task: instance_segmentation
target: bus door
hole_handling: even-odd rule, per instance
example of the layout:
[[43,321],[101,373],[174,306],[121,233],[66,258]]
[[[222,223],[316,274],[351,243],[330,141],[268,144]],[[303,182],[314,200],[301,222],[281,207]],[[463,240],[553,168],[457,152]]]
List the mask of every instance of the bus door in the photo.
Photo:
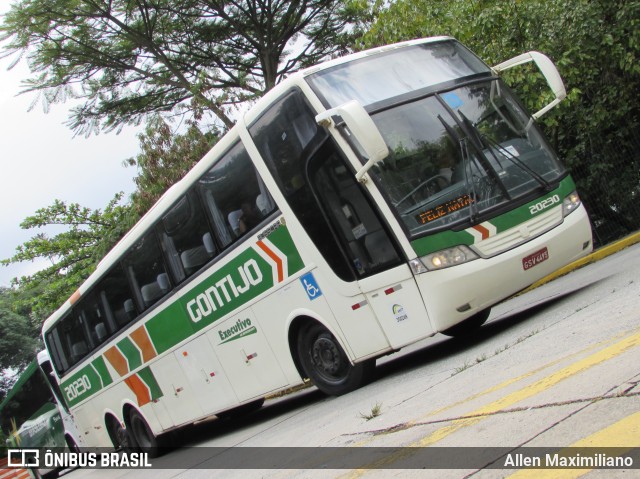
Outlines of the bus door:
[[[317,123],[315,115],[301,91],[294,89],[284,95],[248,127],[251,138],[292,210],[316,247],[335,275],[346,282],[359,284],[362,295],[349,296],[348,301],[353,301],[351,309],[362,318],[363,308],[372,308],[390,346],[394,348],[431,334],[432,330],[411,271],[402,258],[401,250],[362,188],[355,179],[354,174],[328,130]],[[373,338],[366,338],[360,333],[368,327],[359,321],[342,321],[341,328],[349,338],[362,337],[363,344],[350,345],[356,356],[362,355],[358,351],[371,351]],[[336,317],[345,318],[345,311],[333,311]],[[375,344],[386,350],[388,345]]]
[[331,139],[327,139],[308,162],[308,181],[330,229],[334,240],[339,244],[368,304],[372,309],[392,348],[398,348],[417,339],[430,336],[434,332],[429,320],[423,300],[411,271],[402,254],[399,246],[362,187]]

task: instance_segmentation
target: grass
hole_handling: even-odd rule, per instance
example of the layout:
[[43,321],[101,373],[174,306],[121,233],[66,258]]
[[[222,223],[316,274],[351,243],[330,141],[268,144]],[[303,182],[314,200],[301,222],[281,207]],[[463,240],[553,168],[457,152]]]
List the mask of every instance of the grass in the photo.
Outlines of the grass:
[[377,403],[370,409],[372,410],[368,413],[360,413],[360,417],[368,421],[372,419],[381,415],[382,405],[381,403]]

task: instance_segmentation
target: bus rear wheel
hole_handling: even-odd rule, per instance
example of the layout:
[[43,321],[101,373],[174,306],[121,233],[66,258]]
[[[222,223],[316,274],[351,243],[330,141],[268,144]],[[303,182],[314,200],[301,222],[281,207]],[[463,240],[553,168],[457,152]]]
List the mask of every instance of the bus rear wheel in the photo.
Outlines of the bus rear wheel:
[[365,383],[375,366],[375,359],[352,365],[336,338],[325,327],[318,323],[312,323],[303,328],[298,337],[297,348],[299,360],[306,374],[321,391],[329,395],[338,396],[357,389]]
[[135,410],[131,410],[130,419],[131,438],[137,447],[142,452],[147,453],[150,458],[159,456],[159,445],[158,438],[153,433],[145,420],[140,413]]
[[442,334],[453,337],[462,338],[470,337],[479,328],[486,322],[491,312],[491,307],[478,312],[459,323],[441,332]]
[[127,429],[114,417],[110,417],[108,420],[108,432],[113,445],[115,450],[125,450],[131,448],[131,441]]

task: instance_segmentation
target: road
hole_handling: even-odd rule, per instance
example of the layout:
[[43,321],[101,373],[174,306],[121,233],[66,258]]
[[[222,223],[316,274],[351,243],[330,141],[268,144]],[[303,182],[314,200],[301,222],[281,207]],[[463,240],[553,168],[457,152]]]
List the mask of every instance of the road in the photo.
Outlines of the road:
[[[570,446],[640,447],[640,245],[636,245],[496,306],[488,322],[472,340],[460,341],[438,335],[378,361],[375,382],[340,398],[325,397],[313,387],[281,398],[269,400],[261,410],[239,420],[214,420],[181,430],[169,438],[176,445],[216,447],[408,447],[477,447],[492,452],[491,448],[542,447],[557,450]],[[473,454],[473,449],[441,449],[451,456],[451,468],[434,470],[401,469],[408,450],[396,449],[381,457],[375,456],[360,469],[269,469],[263,470],[205,469],[202,460],[185,460],[188,450],[176,449],[151,462],[166,468],[151,471],[97,470],[73,471],[64,477],[114,478],[119,477],[188,478],[213,477],[323,477],[354,478],[403,477],[473,478],[534,477],[640,477],[640,470],[530,470],[504,467],[503,449],[495,449],[496,469],[465,466],[464,456],[457,460],[455,455]],[[274,454],[287,454],[288,449],[274,449]],[[246,449],[252,454],[259,454],[264,449]],[[249,468],[254,458],[248,456],[246,464]]]

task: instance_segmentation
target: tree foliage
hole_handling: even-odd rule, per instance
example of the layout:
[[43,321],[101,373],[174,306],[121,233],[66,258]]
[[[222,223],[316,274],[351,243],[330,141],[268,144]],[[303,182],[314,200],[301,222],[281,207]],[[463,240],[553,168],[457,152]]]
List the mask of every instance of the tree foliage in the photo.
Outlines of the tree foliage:
[[100,128],[113,129],[129,123],[136,123],[149,114],[179,115],[188,112],[213,113],[227,129],[234,124],[230,114],[237,104],[255,99],[291,71],[343,51],[349,37],[347,30],[355,10],[340,0],[118,0],[18,0],[10,9],[0,29],[0,37],[8,41],[2,56],[19,58],[25,57],[33,74],[25,91],[41,92],[46,103],[61,102],[72,96],[84,101],[74,109],[69,124],[77,132],[90,133]]
[[24,307],[17,297],[19,293],[6,288],[0,288],[0,391],[5,391],[10,388],[12,382],[1,373],[6,369],[21,370],[35,357],[35,353],[39,345],[38,335],[40,326],[30,316],[28,308]]
[[[450,35],[459,39],[490,64],[494,64],[523,52],[531,50],[542,51],[554,60],[568,88],[568,98],[542,120],[542,124],[577,180],[581,195],[596,223],[605,219],[614,220],[629,231],[635,230],[640,222],[640,210],[637,206],[640,191],[640,61],[640,1],[634,0],[487,0],[480,1],[460,0],[397,0],[382,10],[358,44],[358,48],[370,47],[408,39],[436,35]],[[531,110],[538,109],[546,102],[540,76],[527,69],[508,72],[507,78]]]
[[[46,259],[50,265],[31,275],[14,279],[14,284],[23,294],[17,303],[32,309],[39,325],[68,298],[93,271],[99,262],[117,242],[171,185],[181,179],[217,140],[217,132],[204,133],[194,124],[190,124],[185,133],[174,134],[168,124],[156,117],[139,137],[142,152],[134,159],[127,160],[127,164],[138,168],[138,174],[134,180],[137,186],[136,190],[126,202],[122,193],[117,194],[104,209],[93,209],[55,199],[52,205],[38,210],[20,224],[23,229],[47,230],[37,234],[17,248],[14,256],[0,261],[2,265]],[[58,233],[50,235],[51,228],[57,229]]]
[[34,314],[42,321],[62,304],[94,269],[99,261],[132,224],[132,217],[129,207],[121,204],[123,193],[118,193],[103,210],[83,207],[78,204],[55,200],[52,205],[37,210],[34,215],[28,217],[19,225],[24,229],[41,229],[61,231],[52,235],[46,232],[38,233],[25,243],[17,247],[14,256],[0,261],[3,265],[40,260],[46,260],[50,265],[32,275],[14,279],[14,284],[27,294],[26,301],[32,306]]

